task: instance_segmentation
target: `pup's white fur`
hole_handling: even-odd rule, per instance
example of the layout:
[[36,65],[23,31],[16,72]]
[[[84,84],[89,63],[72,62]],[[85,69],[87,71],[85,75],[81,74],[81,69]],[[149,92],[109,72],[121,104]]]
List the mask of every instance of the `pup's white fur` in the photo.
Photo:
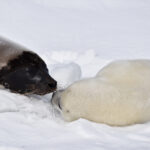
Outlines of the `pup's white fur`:
[[[81,118],[83,118],[100,123],[104,123],[115,126],[121,126],[133,124],[138,123],[143,123],[150,120],[150,60],[125,60],[123,61],[117,61],[110,64],[105,67],[100,71],[98,73],[96,77],[79,81],[73,84],[61,93],[60,99],[60,103],[62,110],[63,117],[68,121],[72,121]],[[56,94],[58,101],[59,98]]]

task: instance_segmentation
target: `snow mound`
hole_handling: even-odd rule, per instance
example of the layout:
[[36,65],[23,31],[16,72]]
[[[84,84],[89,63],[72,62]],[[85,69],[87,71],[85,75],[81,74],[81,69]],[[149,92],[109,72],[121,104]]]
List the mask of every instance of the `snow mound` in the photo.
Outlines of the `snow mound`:
[[54,69],[51,72],[52,77],[54,77],[54,78],[58,83],[58,89],[66,88],[68,86],[74,82],[80,79],[81,77],[81,69],[79,65],[75,63],[71,63],[67,64],[59,64],[55,65]]

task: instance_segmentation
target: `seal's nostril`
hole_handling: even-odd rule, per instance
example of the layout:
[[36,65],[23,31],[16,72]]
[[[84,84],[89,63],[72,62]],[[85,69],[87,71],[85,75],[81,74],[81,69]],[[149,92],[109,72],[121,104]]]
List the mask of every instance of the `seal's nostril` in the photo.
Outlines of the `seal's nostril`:
[[58,87],[57,86],[57,82],[55,81],[51,83],[48,83],[49,87],[54,88]]

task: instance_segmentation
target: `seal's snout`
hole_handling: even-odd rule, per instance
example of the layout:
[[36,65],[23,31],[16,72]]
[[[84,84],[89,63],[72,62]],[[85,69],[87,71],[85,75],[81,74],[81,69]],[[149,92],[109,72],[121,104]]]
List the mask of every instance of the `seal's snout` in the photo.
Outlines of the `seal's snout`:
[[57,88],[57,83],[54,79],[53,81],[49,81],[48,84],[49,87],[55,89]]

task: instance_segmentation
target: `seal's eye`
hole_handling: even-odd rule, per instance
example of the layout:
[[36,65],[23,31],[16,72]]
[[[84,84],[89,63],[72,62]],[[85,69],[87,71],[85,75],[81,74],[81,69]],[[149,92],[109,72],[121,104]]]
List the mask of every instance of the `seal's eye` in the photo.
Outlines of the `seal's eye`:
[[68,113],[70,113],[70,111],[68,110],[65,111]]
[[62,111],[62,108],[60,104],[60,99],[58,102],[58,106]]
[[71,115],[71,113],[69,109],[66,108],[62,111],[67,115]]
[[52,96],[52,100],[56,94],[56,92],[53,92]]

